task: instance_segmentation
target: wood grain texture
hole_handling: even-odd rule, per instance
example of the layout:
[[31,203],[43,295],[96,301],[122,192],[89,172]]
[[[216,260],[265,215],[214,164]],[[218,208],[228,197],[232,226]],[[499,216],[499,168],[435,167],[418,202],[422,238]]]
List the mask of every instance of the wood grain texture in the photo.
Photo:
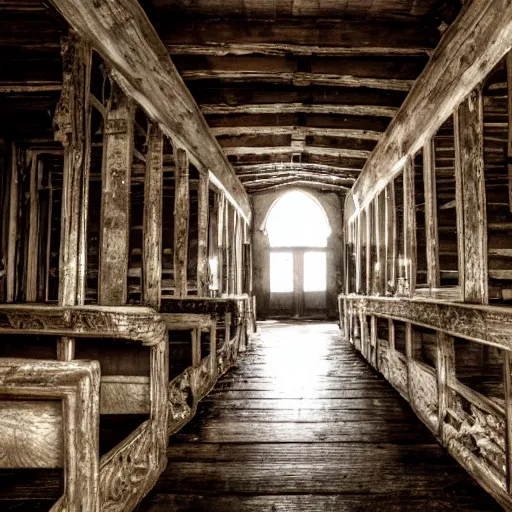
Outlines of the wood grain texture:
[[149,127],[147,152],[146,157],[146,170],[144,186],[143,269],[142,285],[143,289],[143,303],[158,310],[160,305],[162,281],[162,219],[163,197],[163,135],[158,125],[152,123]]
[[430,299],[368,298],[357,298],[353,296],[345,296],[347,303],[352,304],[355,311],[367,314],[411,323],[440,331],[453,336],[458,336],[481,343],[493,345],[508,350],[512,349],[510,326],[511,312],[509,308],[501,307],[456,303]]
[[235,20],[184,20],[169,15],[160,20],[165,29],[161,34],[162,39],[171,54],[238,55],[253,53],[276,55],[291,53],[297,55],[325,54],[330,55],[373,55],[377,54],[394,55],[406,54],[421,55],[433,48],[437,42],[437,35],[430,29],[421,24],[383,23],[339,19],[335,20],[283,19],[278,22],[263,20],[252,20],[242,26]]
[[64,422],[61,403],[57,401],[10,401],[2,400],[0,406],[2,413],[0,417],[0,438],[2,442],[0,461],[0,468],[61,468],[64,462],[64,440],[63,436]]
[[[481,510],[496,510],[497,505],[477,487],[458,465],[448,457],[407,406],[385,381],[369,368],[349,345],[341,342],[336,325],[263,323],[238,368],[219,380],[213,392],[199,406],[196,418],[172,438],[168,450],[169,464],[153,491],[140,505],[140,511],[191,510],[267,510],[362,511],[370,508],[381,511],[430,509]],[[380,398],[345,398],[348,407],[335,407],[333,397],[351,389],[357,389],[362,397],[380,394]],[[252,398],[242,390],[257,388],[263,384],[260,398]],[[282,396],[297,396],[293,405]]]
[[176,189],[174,205],[174,271],[176,295],[179,297],[187,297],[187,291],[188,242],[190,207],[189,182],[189,162],[187,152],[181,148],[177,148],[176,155],[175,188]]
[[208,252],[208,236],[209,214],[209,179],[207,173],[200,173],[199,177],[198,192],[198,233],[197,237],[198,241],[197,268],[197,292],[198,296],[206,296],[209,291],[209,275]]
[[461,219],[462,233],[457,234],[463,239],[459,243],[459,284],[462,288],[464,302],[487,304],[489,299],[488,284],[487,251],[487,223],[484,169],[483,112],[482,93],[481,89],[477,88],[465,99],[457,109],[454,117],[455,133],[456,174],[458,186],[457,207],[457,216]]
[[105,132],[105,158],[102,173],[103,182],[101,204],[100,246],[98,290],[98,302],[103,305],[122,305],[127,303],[127,282],[129,253],[130,213],[130,196],[131,168],[133,156],[133,137],[134,105],[124,93],[118,85],[114,83],[108,105]]
[[[3,398],[21,400],[29,403],[31,399],[46,400],[62,400],[63,416],[66,420],[62,426],[63,444],[57,444],[56,449],[65,449],[59,456],[63,458],[66,475],[66,481],[64,494],[53,507],[52,511],[81,510],[99,511],[98,472],[99,434],[98,430],[100,370],[98,362],[78,361],[70,362],[9,359],[0,359],[0,394]],[[42,436],[36,441],[38,450],[47,443],[47,439]]]

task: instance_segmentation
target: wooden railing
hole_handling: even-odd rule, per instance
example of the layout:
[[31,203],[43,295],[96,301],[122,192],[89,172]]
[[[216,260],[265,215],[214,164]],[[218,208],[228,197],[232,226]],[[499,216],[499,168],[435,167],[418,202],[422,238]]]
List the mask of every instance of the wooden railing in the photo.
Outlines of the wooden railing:
[[[512,368],[510,363],[512,347],[512,309],[508,308],[403,298],[387,298],[340,295],[339,300],[341,326],[345,337],[359,350],[372,366],[382,374],[410,404],[417,415],[461,465],[507,510],[512,509],[512,435]],[[480,377],[489,376],[504,383],[488,393],[473,388],[463,377],[462,366],[468,368],[469,355],[465,345],[460,347],[461,342],[480,350],[493,350],[502,366],[492,375],[480,369]],[[398,338],[403,324],[406,345],[398,349]],[[436,355],[426,364],[418,354],[423,351]],[[486,359],[477,353],[480,363]]]
[[[64,494],[51,510],[130,511],[154,485],[165,465],[168,438],[194,416],[199,401],[211,390],[218,378],[234,364],[240,350],[245,348],[247,337],[246,296],[235,299],[202,299],[203,313],[158,313],[149,308],[91,306],[59,307],[44,305],[0,305],[0,335],[44,336],[46,343],[57,345],[60,336],[70,337],[85,343],[92,338],[130,341],[149,348],[149,376],[113,375],[102,376],[98,361],[61,361],[0,358],[0,400],[2,411],[0,422],[0,468],[65,467]],[[100,415],[125,414],[139,415],[145,413],[149,417],[122,441],[99,458]],[[169,383],[169,341],[175,329],[194,331],[192,359],[185,370]],[[216,347],[217,312],[223,314],[226,337],[221,347]],[[200,335],[203,328],[209,332],[210,351],[206,357],[201,357]],[[63,441],[51,443],[59,437],[59,431],[64,433]],[[189,309],[182,304],[178,308]]]

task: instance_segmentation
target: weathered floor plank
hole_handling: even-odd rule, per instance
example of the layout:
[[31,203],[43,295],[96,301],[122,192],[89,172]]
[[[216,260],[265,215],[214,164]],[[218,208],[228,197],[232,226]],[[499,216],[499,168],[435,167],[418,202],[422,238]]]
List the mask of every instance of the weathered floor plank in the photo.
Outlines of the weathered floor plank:
[[349,345],[341,341],[337,326],[332,324],[305,324],[264,323],[257,338],[237,369],[221,379],[214,390],[200,406],[197,417],[184,429],[171,439],[168,452],[169,464],[156,486],[139,507],[139,512],[189,511],[232,512],[352,511],[493,511],[501,509],[443,450],[398,394],[361,359]]

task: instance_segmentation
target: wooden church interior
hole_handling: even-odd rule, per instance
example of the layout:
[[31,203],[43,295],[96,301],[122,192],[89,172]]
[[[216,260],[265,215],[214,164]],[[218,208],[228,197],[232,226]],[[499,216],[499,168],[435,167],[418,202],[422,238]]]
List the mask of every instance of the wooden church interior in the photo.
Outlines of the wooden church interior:
[[[154,486],[166,465],[169,439],[193,418],[201,401],[246,352],[259,320],[275,315],[270,286],[270,249],[265,222],[272,205],[289,190],[304,190],[325,209],[332,230],[326,245],[327,288],[321,314],[339,320],[341,337],[396,389],[448,453],[506,510],[512,510],[512,177],[512,4],[503,0],[196,0],[5,0],[0,2],[0,385],[0,510],[31,510],[28,495],[52,489],[59,495],[51,511],[132,511]],[[306,314],[303,290],[291,294],[281,314]],[[308,248],[292,248],[302,256]]]

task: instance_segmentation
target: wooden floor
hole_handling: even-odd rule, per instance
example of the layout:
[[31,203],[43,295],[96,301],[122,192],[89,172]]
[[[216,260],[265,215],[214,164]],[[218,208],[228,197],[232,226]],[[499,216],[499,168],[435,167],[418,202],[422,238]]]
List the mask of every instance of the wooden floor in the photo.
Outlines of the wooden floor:
[[397,393],[363,361],[350,345],[342,341],[337,326],[333,324],[291,324],[266,322],[260,325],[260,333],[236,369],[220,380],[215,389],[200,406],[198,417],[170,441],[168,467],[153,490],[138,508],[139,512],[195,511],[221,512],[360,511],[492,511],[501,509],[442,449]]

